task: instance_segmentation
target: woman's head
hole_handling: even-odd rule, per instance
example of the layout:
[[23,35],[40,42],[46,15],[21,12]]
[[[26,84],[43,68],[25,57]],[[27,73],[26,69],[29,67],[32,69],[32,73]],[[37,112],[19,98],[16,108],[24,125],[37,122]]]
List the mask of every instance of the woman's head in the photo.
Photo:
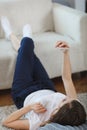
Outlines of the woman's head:
[[71,101],[66,103],[66,101],[60,105],[60,109],[57,111],[56,112],[56,113],[52,115],[49,121],[49,122],[53,122],[58,123],[62,125],[69,125],[73,126],[76,125],[77,126],[82,124],[85,123],[86,119],[86,113],[83,106],[82,105],[79,101],[75,100],[71,100]]

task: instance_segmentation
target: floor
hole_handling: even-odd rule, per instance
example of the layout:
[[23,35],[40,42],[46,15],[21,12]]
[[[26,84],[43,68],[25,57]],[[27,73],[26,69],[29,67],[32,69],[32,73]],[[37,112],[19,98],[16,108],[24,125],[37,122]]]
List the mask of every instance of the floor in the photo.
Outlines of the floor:
[[[82,93],[87,92],[87,72],[82,72],[84,73],[77,73],[72,75],[73,80],[76,88],[77,93]],[[10,89],[8,90],[0,90],[0,106],[11,105],[13,104],[13,101],[11,97],[11,90]],[[60,92],[65,93],[62,80],[61,77],[57,77],[59,78],[52,79],[55,85],[56,90]]]

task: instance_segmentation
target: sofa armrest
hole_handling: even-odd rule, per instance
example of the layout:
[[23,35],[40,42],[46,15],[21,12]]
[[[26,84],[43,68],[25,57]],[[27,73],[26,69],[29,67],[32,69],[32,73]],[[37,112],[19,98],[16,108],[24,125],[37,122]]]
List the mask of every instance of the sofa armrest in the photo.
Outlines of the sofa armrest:
[[[87,44],[87,35],[86,37],[87,33],[87,14],[83,12],[70,8],[60,4],[54,3],[53,6],[53,10],[54,26],[55,32],[65,35],[70,37],[77,42],[80,43],[85,42],[83,43]],[[86,46],[87,48],[87,45]]]

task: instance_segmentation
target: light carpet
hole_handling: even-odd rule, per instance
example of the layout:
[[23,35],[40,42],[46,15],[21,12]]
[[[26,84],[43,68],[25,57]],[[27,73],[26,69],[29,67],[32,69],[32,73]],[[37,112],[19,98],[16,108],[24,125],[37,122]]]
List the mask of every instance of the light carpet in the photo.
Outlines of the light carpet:
[[[9,129],[7,128],[2,126],[1,123],[6,117],[16,110],[17,110],[15,105],[10,105],[12,106],[8,106],[0,107],[0,130],[11,130],[13,129]],[[87,93],[82,93],[84,94],[78,94],[78,99],[81,101],[85,108],[87,114]]]

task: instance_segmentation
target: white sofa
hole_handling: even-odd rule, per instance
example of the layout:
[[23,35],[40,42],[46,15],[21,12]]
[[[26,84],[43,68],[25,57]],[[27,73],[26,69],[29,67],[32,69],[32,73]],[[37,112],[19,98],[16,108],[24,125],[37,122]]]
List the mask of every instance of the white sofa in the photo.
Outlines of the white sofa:
[[[70,8],[56,3],[52,3],[51,0],[4,0],[0,0],[0,17],[3,16],[7,16],[10,21],[11,24],[15,33],[19,38],[22,37],[22,28],[24,24],[28,23],[31,25],[33,33],[33,38],[35,42],[35,51],[38,56],[42,62],[48,73],[51,79],[52,78],[57,77],[61,75],[62,55],[62,54],[59,50],[55,48],[55,43],[60,40],[64,40],[64,41],[68,42],[71,47],[70,52],[72,68],[72,73],[79,72],[86,70],[87,70],[87,59],[86,55],[87,49],[87,14],[84,13]],[[0,25],[0,89],[6,89],[11,88],[13,77],[15,65],[17,54],[18,53],[14,50],[10,41],[6,40],[2,29]]]

